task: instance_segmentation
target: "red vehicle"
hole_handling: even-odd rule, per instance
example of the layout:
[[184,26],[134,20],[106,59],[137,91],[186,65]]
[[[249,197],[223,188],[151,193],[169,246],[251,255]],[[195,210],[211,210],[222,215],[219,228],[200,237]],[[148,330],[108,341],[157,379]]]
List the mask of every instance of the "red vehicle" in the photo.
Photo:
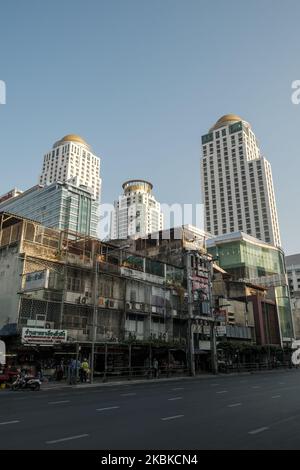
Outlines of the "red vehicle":
[[17,369],[11,368],[6,367],[8,366],[2,366],[4,367],[0,368],[0,384],[7,383],[11,383],[17,377],[18,373]]

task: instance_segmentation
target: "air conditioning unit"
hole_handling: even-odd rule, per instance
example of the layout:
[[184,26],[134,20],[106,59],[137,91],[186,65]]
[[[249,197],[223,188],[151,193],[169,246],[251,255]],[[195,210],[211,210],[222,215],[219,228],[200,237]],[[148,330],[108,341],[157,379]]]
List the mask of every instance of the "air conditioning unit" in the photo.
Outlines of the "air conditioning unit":
[[126,302],[126,309],[128,310],[132,310],[132,303],[130,302]]
[[37,314],[36,316],[36,320],[39,321],[46,321],[46,315],[41,314]]
[[137,303],[135,303],[135,306],[134,306],[136,310],[140,310],[141,308],[141,304]]

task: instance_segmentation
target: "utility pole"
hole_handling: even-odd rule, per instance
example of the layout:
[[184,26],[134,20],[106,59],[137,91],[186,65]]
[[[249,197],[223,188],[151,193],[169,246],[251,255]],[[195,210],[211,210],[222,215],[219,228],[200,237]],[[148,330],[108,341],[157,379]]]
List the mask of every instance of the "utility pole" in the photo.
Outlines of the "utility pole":
[[194,344],[193,321],[193,301],[192,280],[191,257],[190,251],[186,251],[185,255],[186,259],[186,270],[187,282],[188,304],[188,333],[187,337],[188,341],[188,358],[190,374],[191,376],[195,376],[195,367]]
[[98,295],[97,297],[98,283],[98,264],[97,253],[96,255],[94,251],[94,262],[95,264],[93,280],[93,308],[92,331],[92,348],[91,354],[90,381],[91,385],[93,383],[94,369],[95,344],[96,340],[97,332],[97,314],[98,308],[97,301]]
[[216,323],[215,310],[214,306],[212,290],[213,272],[213,257],[208,260],[210,266],[209,269],[208,283],[209,293],[210,315],[211,317],[210,329],[211,351],[211,366],[213,374],[217,374],[218,372],[217,350],[216,341]]

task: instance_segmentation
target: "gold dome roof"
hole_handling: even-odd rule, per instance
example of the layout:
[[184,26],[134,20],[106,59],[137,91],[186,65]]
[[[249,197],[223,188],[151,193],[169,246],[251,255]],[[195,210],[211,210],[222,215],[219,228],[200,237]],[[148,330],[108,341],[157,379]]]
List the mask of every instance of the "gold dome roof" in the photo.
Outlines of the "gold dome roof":
[[226,125],[230,122],[236,122],[243,121],[243,119],[239,116],[235,114],[227,114],[223,116],[222,116],[210,130],[211,131],[219,128]]
[[70,142],[68,141],[77,142],[83,144],[87,146],[88,146],[87,142],[79,136],[75,134],[68,134],[62,138],[60,142]]

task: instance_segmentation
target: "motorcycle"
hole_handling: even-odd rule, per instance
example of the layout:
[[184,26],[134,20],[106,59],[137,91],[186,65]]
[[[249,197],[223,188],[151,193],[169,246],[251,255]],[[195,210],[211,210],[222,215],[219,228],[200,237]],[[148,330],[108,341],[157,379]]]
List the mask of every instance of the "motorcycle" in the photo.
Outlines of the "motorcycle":
[[33,391],[39,391],[41,386],[41,382],[38,378],[27,376],[23,376],[19,374],[14,382],[12,383],[11,390],[22,390],[29,389]]

